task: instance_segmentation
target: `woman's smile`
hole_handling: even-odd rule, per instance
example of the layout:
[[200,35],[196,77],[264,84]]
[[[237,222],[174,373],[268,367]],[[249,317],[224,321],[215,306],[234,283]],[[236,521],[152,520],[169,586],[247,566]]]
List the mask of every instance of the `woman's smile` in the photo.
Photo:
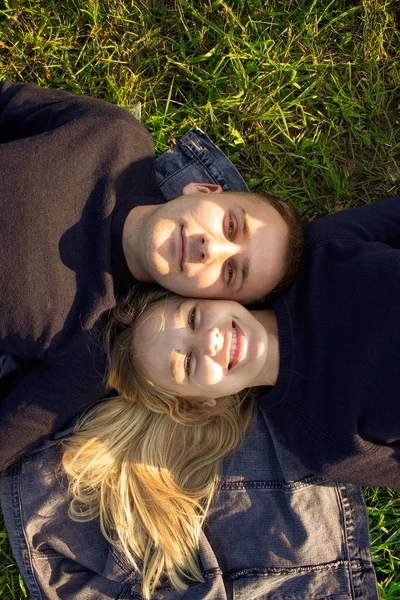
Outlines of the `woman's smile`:
[[242,330],[238,324],[233,321],[232,324],[232,341],[231,345],[230,354],[229,370],[231,370],[237,365],[245,358],[247,350],[247,340]]

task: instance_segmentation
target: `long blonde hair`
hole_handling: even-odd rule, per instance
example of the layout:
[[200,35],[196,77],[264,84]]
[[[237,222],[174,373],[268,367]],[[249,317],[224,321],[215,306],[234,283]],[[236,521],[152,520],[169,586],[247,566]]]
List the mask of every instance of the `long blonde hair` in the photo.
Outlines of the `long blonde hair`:
[[99,517],[101,529],[107,540],[121,550],[142,576],[143,597],[147,600],[166,578],[178,590],[186,589],[188,581],[203,581],[198,558],[198,547],[200,531],[215,488],[223,459],[237,447],[251,421],[254,398],[248,391],[219,399],[214,408],[193,405],[183,398],[157,388],[140,373],[132,359],[132,323],[152,303],[167,299],[172,294],[158,290],[143,292],[143,286],[139,286],[113,312],[107,332],[109,363],[108,385],[120,395],[98,404],[84,416],[74,434],[64,443],[63,466],[68,475],[71,495],[70,514],[75,521],[86,521]]

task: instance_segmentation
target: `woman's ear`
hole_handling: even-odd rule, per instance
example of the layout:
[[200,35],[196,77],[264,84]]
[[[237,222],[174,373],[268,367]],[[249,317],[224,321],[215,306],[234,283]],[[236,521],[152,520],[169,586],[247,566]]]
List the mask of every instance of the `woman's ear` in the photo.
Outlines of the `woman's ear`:
[[202,406],[206,406],[211,408],[215,406],[216,404],[216,399],[197,397],[192,401],[197,405]]
[[183,187],[182,194],[185,195],[195,193],[220,193],[223,191],[221,186],[216,184],[199,183],[192,182]]

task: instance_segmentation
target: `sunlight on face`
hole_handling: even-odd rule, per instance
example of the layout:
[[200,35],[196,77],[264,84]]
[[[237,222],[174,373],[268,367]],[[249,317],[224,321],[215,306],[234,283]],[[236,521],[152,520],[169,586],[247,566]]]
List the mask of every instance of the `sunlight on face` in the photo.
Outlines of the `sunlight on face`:
[[184,196],[157,207],[147,224],[145,245],[146,267],[152,278],[162,286],[182,295],[212,298],[226,298],[244,301],[252,301],[271,291],[284,277],[288,237],[287,225],[279,213],[267,202],[253,200],[251,195],[237,195],[233,193],[207,194],[197,193]]
[[248,310],[236,302],[177,298],[172,298],[165,301],[159,302],[147,309],[136,322],[133,333],[133,351],[134,359],[154,385],[189,398],[215,398],[238,392],[251,385],[264,366],[266,358],[266,333],[259,323]]

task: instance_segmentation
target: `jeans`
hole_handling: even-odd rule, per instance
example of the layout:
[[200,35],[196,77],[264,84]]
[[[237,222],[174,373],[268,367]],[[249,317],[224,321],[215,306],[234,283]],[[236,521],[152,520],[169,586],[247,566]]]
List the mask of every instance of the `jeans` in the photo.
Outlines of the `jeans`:
[[[378,600],[375,576],[371,558],[366,510],[361,489],[355,486],[330,482],[312,475],[288,449],[278,428],[257,411],[254,422],[239,449],[224,461],[222,477],[201,535],[199,552],[204,582],[190,585],[183,595],[166,586],[153,597],[158,600],[320,600]],[[69,519],[66,480],[60,467],[59,439],[68,432],[60,433],[35,452],[16,463],[3,474],[1,482],[1,505],[13,552],[28,589],[35,600],[137,600],[141,598],[139,575],[102,536],[98,522],[76,523]],[[191,130],[174,149],[157,158],[158,185],[167,200],[180,194],[183,186],[191,181],[219,183],[226,190],[246,190],[245,183],[229,160],[200,130]]]

